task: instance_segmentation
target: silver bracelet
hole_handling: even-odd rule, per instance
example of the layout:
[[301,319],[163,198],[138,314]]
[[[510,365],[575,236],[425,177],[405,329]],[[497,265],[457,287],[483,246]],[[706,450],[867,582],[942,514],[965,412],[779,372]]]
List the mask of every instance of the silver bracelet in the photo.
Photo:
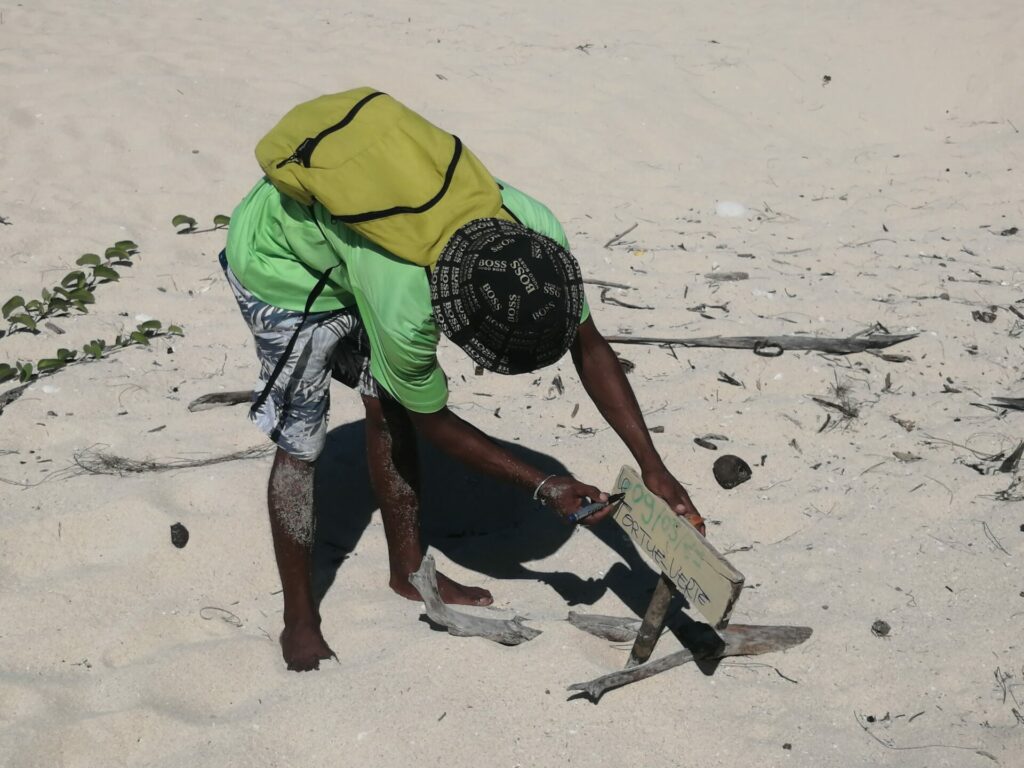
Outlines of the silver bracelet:
[[550,480],[557,476],[553,474],[544,478],[537,486],[533,494],[533,501],[539,501],[542,506],[546,506],[546,501],[542,498],[539,497],[540,492],[544,485]]

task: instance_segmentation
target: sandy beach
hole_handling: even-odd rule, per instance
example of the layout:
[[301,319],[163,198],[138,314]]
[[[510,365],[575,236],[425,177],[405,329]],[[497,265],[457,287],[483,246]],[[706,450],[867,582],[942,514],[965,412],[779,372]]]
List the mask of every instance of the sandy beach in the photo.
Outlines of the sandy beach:
[[[35,361],[160,320],[157,337],[35,379],[15,398],[16,378],[0,387],[0,767],[119,766],[617,767],[874,766],[975,768],[1024,766],[1024,464],[1011,459],[1024,437],[1024,415],[994,398],[1024,398],[1024,18],[1012,0],[782,3],[411,3],[132,2],[0,3],[0,261],[0,304],[56,286],[82,256],[126,240],[138,245],[116,281],[98,285],[89,311],[40,322],[36,333],[0,322],[0,363]],[[747,579],[732,620],[744,624],[811,626],[813,637],[787,652],[731,658],[703,670],[692,663],[608,693],[595,705],[565,688],[623,667],[630,647],[584,634],[566,621],[568,612],[641,616],[657,579],[655,565],[624,544],[612,521],[592,531],[568,528],[525,496],[424,448],[424,529],[440,569],[495,594],[487,617],[523,616],[542,635],[515,648],[446,634],[423,620],[424,607],[389,591],[385,538],[366,470],[362,403],[342,387],[334,387],[327,449],[318,468],[316,573],[325,636],[339,657],[312,674],[287,672],[280,654],[281,598],[265,505],[270,445],[238,406],[188,411],[197,396],[252,388],[258,375],[252,342],[216,259],[227,234],[213,219],[230,213],[259,177],[254,145],[294,103],[365,84],[386,91],[466,142],[493,173],[547,204],[562,222],[587,280],[587,294],[597,326],[607,335],[666,337],[917,334],[882,353],[836,354],[617,344],[657,446],[708,521],[708,538]],[[477,375],[472,361],[446,340],[439,351],[456,413],[534,461],[607,488],[631,457],[582,390],[570,359],[524,376]],[[745,458],[754,477],[730,491],[716,484],[711,465],[724,452]],[[172,545],[171,525],[188,528],[187,546]],[[195,231],[178,235],[176,215],[195,218]],[[667,633],[655,656],[681,649]]]

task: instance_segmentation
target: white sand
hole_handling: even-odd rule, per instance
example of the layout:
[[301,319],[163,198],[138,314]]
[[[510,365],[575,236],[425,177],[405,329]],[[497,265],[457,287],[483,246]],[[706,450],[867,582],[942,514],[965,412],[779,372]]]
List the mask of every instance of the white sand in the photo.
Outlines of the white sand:
[[[1024,674],[1024,504],[993,499],[1014,477],[980,474],[964,463],[1011,449],[1024,437],[1024,414],[974,407],[997,395],[1023,397],[1021,332],[1023,236],[997,233],[1023,224],[1024,16],[1015,0],[779,3],[507,3],[127,2],[31,0],[0,5],[0,210],[1,300],[52,286],[81,254],[130,237],[142,252],[120,283],[103,287],[90,315],[56,321],[68,333],[0,338],[0,362],[114,336],[142,315],[184,325],[186,337],[69,369],[34,385],[0,417],[0,626],[0,764],[12,766],[850,766],[1024,766]],[[435,632],[419,619],[422,607],[387,590],[384,535],[367,496],[358,400],[336,389],[331,444],[319,488],[325,527],[359,540],[323,602],[324,632],[340,658],[315,674],[286,673],[279,653],[280,599],[264,503],[268,458],[131,478],[56,475],[93,444],[132,458],[200,458],[262,444],[240,408],[187,413],[192,397],[251,385],[255,372],[251,343],[215,261],[223,232],[176,236],[171,216],[227,214],[257,178],[253,145],[285,110],[305,98],[366,83],[388,91],[462,137],[495,173],[544,201],[561,217],[587,276],[635,286],[613,296],[655,311],[606,306],[589,291],[599,328],[655,335],[852,334],[874,324],[922,335],[892,350],[912,362],[788,353],[774,360],[739,351],[620,347],[661,449],[710,521],[711,540],[748,576],[736,622],[812,625],[813,639],[790,652],[725,662],[709,677],[691,665],[609,694],[598,705],[566,699],[565,686],[622,666],[627,653],[564,623],[568,608],[622,616],[641,609],[653,572],[628,573],[619,555],[588,533],[550,538],[543,510],[435,459],[427,483],[429,530],[491,534],[441,541],[440,568],[494,591],[497,605],[527,615],[543,635],[516,649]],[[469,359],[447,346],[441,351],[457,411],[496,437],[556,458],[585,480],[609,486],[628,455],[587,401],[567,361],[532,378],[474,377]],[[714,455],[691,442],[708,431],[730,437],[724,447],[759,465],[751,482],[723,492],[710,475]],[[861,412],[851,425],[818,431],[828,411],[811,401],[841,381]],[[500,555],[539,571],[577,574],[552,583],[473,572]],[[180,520],[192,533],[186,549],[172,547],[167,526]],[[712,270],[749,272],[750,280],[716,284],[703,277]],[[747,216],[716,216],[718,202],[744,204]],[[893,626],[886,640],[871,635],[876,618]],[[689,307],[728,304],[705,319]],[[743,389],[718,382],[719,370],[740,379]],[[636,222],[619,247],[601,246]],[[971,319],[996,304],[995,323]],[[557,372],[566,392],[548,393]]]

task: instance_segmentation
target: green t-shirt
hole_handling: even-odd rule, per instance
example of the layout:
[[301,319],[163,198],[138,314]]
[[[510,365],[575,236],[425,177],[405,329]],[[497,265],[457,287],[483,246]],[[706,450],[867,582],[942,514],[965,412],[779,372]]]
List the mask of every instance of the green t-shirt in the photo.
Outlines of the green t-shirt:
[[[340,223],[318,204],[313,205],[319,228],[309,208],[280,193],[264,177],[232,213],[226,250],[228,263],[241,284],[261,300],[275,306],[301,312],[321,273],[335,266],[322,293],[313,304],[312,312],[325,312],[356,306],[371,342],[371,375],[404,406],[415,412],[434,413],[446,405],[448,394],[446,378],[435,357],[440,334],[433,318],[427,272],[423,267],[401,260]],[[569,248],[563,228],[548,208],[502,181],[503,203],[523,225]],[[585,301],[580,323],[590,315]]]

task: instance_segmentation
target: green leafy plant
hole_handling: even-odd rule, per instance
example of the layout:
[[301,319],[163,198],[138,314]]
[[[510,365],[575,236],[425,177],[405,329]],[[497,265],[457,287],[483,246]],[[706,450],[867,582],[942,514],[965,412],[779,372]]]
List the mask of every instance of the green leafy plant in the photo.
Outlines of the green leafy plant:
[[183,214],[178,214],[173,217],[171,222],[173,227],[178,228],[177,234],[193,234],[209,232],[227,228],[230,222],[230,217],[223,214],[219,214],[213,217],[213,226],[203,229],[197,229],[197,220],[190,216]]
[[120,280],[120,274],[115,267],[131,267],[133,258],[138,254],[138,246],[131,240],[122,240],[107,248],[102,256],[94,253],[83,254],[76,261],[76,265],[83,268],[70,271],[62,278],[59,284],[42,290],[39,298],[27,300],[21,295],[11,296],[0,308],[0,314],[9,323],[7,334],[19,331],[38,332],[38,323],[50,317],[67,316],[73,312],[88,313],[88,305],[95,303],[95,291],[98,286]]
[[180,234],[187,234],[195,232],[197,223],[196,219],[183,214],[179,214],[174,216],[171,223],[175,228],[184,227],[183,229],[179,229],[177,233]]
[[112,345],[102,339],[94,339],[84,344],[79,355],[79,350],[64,348],[58,349],[54,356],[33,361],[17,361],[13,364],[0,363],[0,384],[15,379],[25,383],[50,375],[72,364],[99,360],[110,354],[135,345],[149,346],[151,339],[161,337],[180,336],[184,335],[181,327],[171,324],[165,327],[160,320],[148,320],[137,325],[134,330],[117,336]]

